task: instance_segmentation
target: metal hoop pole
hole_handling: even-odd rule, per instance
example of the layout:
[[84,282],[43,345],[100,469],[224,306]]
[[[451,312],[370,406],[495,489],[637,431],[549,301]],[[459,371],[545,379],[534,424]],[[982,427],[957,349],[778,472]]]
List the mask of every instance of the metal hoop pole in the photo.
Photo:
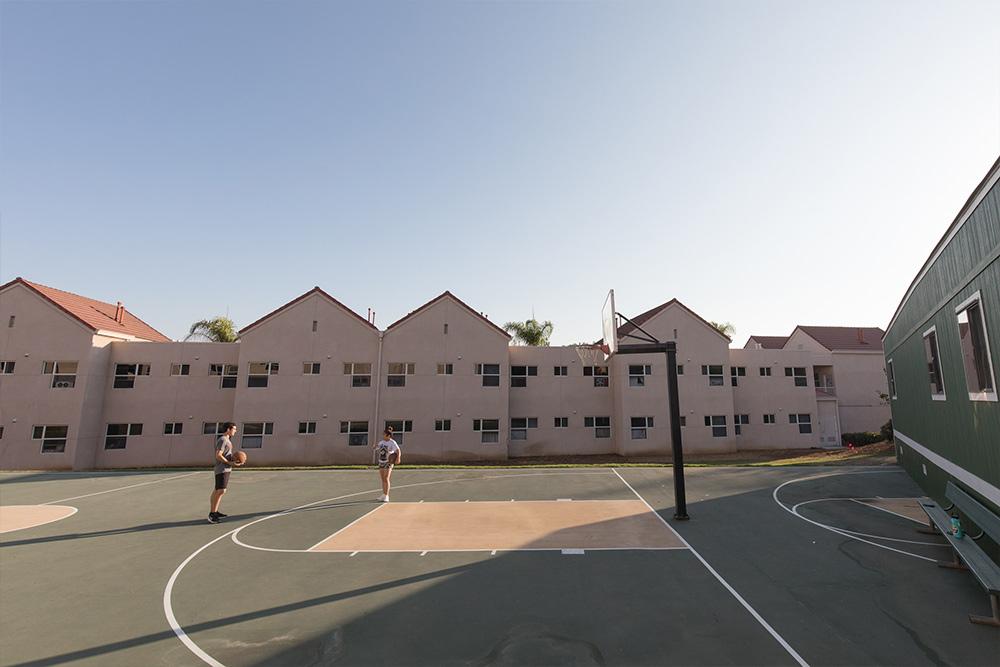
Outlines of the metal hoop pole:
[[681,428],[680,423],[680,408],[679,404],[676,353],[676,344],[668,341],[666,352],[668,376],[668,389],[670,406],[671,436],[675,498],[674,520],[688,520],[684,476]]

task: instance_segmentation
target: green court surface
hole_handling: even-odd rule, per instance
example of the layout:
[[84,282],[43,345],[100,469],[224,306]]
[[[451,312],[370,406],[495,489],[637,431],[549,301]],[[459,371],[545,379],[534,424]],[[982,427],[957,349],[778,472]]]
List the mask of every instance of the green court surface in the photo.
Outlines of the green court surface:
[[[914,520],[884,507],[902,507],[921,492],[900,468],[701,468],[687,470],[689,522],[672,521],[673,482],[669,468],[396,470],[390,507],[376,502],[380,486],[375,471],[234,471],[222,508],[232,516],[216,526],[206,522],[212,472],[0,473],[0,506],[61,505],[79,510],[57,521],[0,534],[0,665],[721,665],[996,665],[1000,660],[1000,630],[968,623],[967,613],[988,613],[988,600],[969,573],[937,568],[934,560],[951,558],[942,537],[919,534]],[[505,544],[468,550],[433,549],[438,533],[455,532],[456,503],[492,501],[482,525],[498,532],[547,531],[544,516],[531,525],[509,525],[505,502],[550,501],[531,505],[583,517],[584,532],[607,540],[626,535],[614,521],[587,523],[588,507],[633,505],[646,515],[649,544],[676,539],[676,546],[588,548],[573,531],[552,530],[543,548]],[[423,503],[430,526],[394,549],[365,549],[377,515],[403,503]],[[334,534],[355,536],[357,551],[311,551]]]

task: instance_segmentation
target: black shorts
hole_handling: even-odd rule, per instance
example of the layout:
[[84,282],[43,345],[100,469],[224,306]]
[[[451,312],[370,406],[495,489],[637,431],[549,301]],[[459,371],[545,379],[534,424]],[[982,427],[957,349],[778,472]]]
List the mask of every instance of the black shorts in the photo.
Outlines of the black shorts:
[[227,488],[230,475],[230,472],[225,472],[221,473],[215,473],[215,490],[223,490]]

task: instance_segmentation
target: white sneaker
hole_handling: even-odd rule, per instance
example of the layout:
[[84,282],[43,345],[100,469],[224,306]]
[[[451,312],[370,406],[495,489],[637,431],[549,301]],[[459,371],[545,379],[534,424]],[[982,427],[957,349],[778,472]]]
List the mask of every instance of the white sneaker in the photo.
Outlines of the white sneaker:
[[389,498],[387,495],[383,495],[381,498],[381,502],[389,502]]
[[387,496],[383,494],[384,495],[380,495],[377,499],[378,502],[383,502],[387,501]]

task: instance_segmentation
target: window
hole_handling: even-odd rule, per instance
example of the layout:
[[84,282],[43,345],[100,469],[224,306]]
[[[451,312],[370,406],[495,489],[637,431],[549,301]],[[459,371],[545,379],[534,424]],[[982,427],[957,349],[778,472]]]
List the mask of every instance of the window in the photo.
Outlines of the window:
[[611,438],[610,417],[584,417],[584,426],[587,428],[594,428],[594,434],[595,438]]
[[321,362],[303,362],[303,375],[319,375],[321,368]]
[[651,365],[629,365],[629,386],[634,387],[644,387],[646,376],[652,375],[651,369]]
[[997,394],[990,350],[980,293],[976,292],[972,297],[956,309],[961,351],[970,400],[980,400],[997,401]]
[[763,417],[763,423],[766,424],[775,424],[775,415],[773,414],[764,414]]
[[810,414],[789,414],[789,424],[798,424],[800,434],[807,434],[812,433],[811,418]]
[[709,382],[709,386],[724,386],[723,365],[701,365],[701,374],[704,376],[708,376]]
[[568,366],[554,366],[554,370],[553,372],[554,376],[563,377],[568,376]]
[[528,433],[527,429],[532,429],[537,428],[537,418],[511,418],[511,429],[510,436],[511,440],[526,440]]
[[0,425],[0,439],[4,438],[3,437],[4,430],[4,426]]
[[731,367],[731,383],[734,387],[738,386],[738,377],[745,377],[746,373],[746,367]]
[[451,431],[451,419],[439,419],[435,421],[435,431],[443,432],[444,431]]
[[225,431],[224,426],[225,422],[203,422],[203,435],[221,436]]
[[354,388],[371,387],[371,363],[344,363],[344,374],[352,376],[351,386]]
[[500,387],[500,364],[475,364],[475,375],[482,375],[482,386]]
[[52,379],[50,384],[51,388],[74,388],[78,367],[78,362],[62,361],[48,361],[43,363],[42,375],[52,375]]
[[684,375],[684,365],[682,364],[678,364],[677,367],[677,374],[680,375]]
[[106,432],[106,436],[104,450],[117,449],[125,449],[127,442],[128,436],[142,436],[143,424],[108,424]]
[[443,334],[446,335],[448,334],[448,323],[444,323],[443,326]]
[[526,387],[527,383],[527,377],[532,376],[537,376],[537,366],[510,366],[511,380],[511,387]]
[[946,397],[941,370],[939,352],[939,347],[936,335],[936,327],[932,327],[923,334],[924,349],[932,400],[945,400]]
[[0,361],[0,375],[7,374],[14,374],[15,363],[14,361]]
[[772,377],[772,371],[771,367],[759,367],[759,373],[761,377]]
[[183,364],[175,363],[171,364],[170,371],[170,376],[188,376],[190,373],[190,364]]
[[437,375],[453,375],[453,363],[437,363]]
[[242,431],[241,447],[245,449],[254,448],[262,448],[265,436],[273,434],[273,422],[252,422],[250,423],[244,423]]
[[681,427],[686,427],[686,416],[680,416],[679,422]]
[[415,374],[415,363],[397,363],[388,363],[387,387],[404,387],[406,383],[406,376]]
[[892,400],[897,398],[895,382],[894,375],[893,363],[892,359],[887,360],[887,365],[886,369],[890,393]]
[[631,417],[631,439],[647,439],[647,429],[654,427],[653,426],[653,417]]
[[16,316],[12,315],[9,317],[8,324],[8,328],[13,328],[15,324]]
[[367,421],[340,421],[340,432],[343,434],[348,434],[348,446],[364,446],[368,445],[368,433],[369,429]]
[[220,388],[224,389],[229,388],[235,388],[237,383],[238,369],[238,365],[232,364],[211,364],[209,370],[209,375],[214,375],[221,376],[220,383]]
[[583,372],[584,376],[593,377],[593,383],[595,387],[609,387],[608,366],[583,366]]
[[406,433],[412,432],[412,420],[387,420],[385,423],[385,428],[393,428],[393,439],[399,444],[403,444],[405,432]]
[[714,416],[705,416],[705,426],[711,427],[713,437],[727,437],[726,417],[723,415],[718,415]]
[[318,328],[318,321],[313,319],[312,324],[312,332],[317,332]]
[[32,440],[42,440],[41,453],[60,453],[64,452],[68,435],[68,426],[64,425],[44,425],[40,426],[33,426]]
[[113,388],[126,388],[130,389],[134,387],[135,380],[136,376],[144,375],[148,376],[150,372],[150,364],[116,364]]
[[741,425],[749,425],[749,415],[743,414],[735,414],[734,417],[734,435],[741,435]]
[[247,387],[252,388],[266,388],[268,385],[269,376],[277,374],[279,369],[279,362],[249,362],[248,378]]
[[316,421],[309,421],[307,422],[298,422],[298,433],[301,434],[311,435],[316,433]]
[[806,374],[806,367],[785,367],[785,376],[794,378],[794,385],[798,387],[807,387],[808,385]]
[[554,417],[554,428],[568,428],[568,417]]
[[183,422],[169,422],[164,424],[163,435],[181,435],[183,431]]
[[481,442],[486,444],[499,443],[499,419],[475,419],[473,422],[473,430],[481,433]]

